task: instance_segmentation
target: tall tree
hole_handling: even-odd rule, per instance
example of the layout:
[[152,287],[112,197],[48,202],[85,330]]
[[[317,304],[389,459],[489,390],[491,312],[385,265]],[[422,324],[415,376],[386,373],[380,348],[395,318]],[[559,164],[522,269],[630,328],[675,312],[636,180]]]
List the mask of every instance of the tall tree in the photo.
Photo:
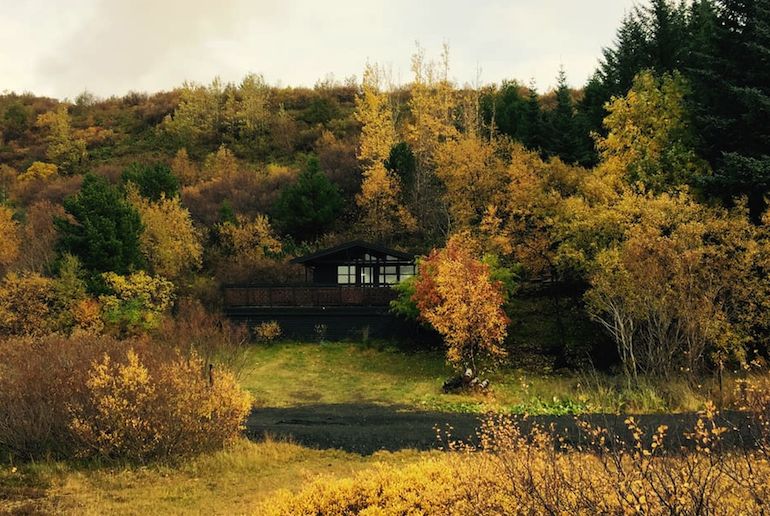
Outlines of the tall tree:
[[357,206],[362,210],[361,225],[364,233],[378,241],[389,240],[394,234],[414,229],[415,220],[400,202],[401,192],[400,178],[385,167],[385,161],[389,158],[396,140],[396,134],[392,111],[387,93],[381,91],[379,70],[369,64],[364,72],[362,93],[356,100],[356,118],[362,125],[362,129],[357,156],[364,170],[361,191],[356,197]]
[[[713,194],[728,200],[738,195],[748,195],[750,213],[754,222],[759,222],[767,204],[764,197],[770,192],[770,121],[770,0],[717,0],[713,19],[706,7],[700,6],[699,13],[706,45],[703,51],[696,54],[696,63],[691,73],[695,87],[694,100],[698,131],[702,139],[702,152],[715,169],[715,176],[706,182]],[[713,36],[708,38],[708,28],[713,27]]]
[[566,73],[563,67],[559,71],[557,78],[556,105],[554,109],[548,113],[547,138],[546,148],[548,154],[557,156],[567,163],[576,163],[579,159],[578,139],[574,105],[571,91],[567,83]]
[[84,179],[80,192],[64,201],[64,208],[72,220],[65,218],[56,219],[55,223],[59,233],[58,247],[61,252],[67,252],[78,257],[85,268],[93,272],[104,272],[111,271],[121,274],[125,274],[142,266],[143,262],[139,242],[142,226],[139,214],[124,198],[119,188],[110,185],[103,177],[87,174]]
[[36,124],[40,127],[44,127],[48,129],[46,157],[57,165],[62,173],[70,174],[78,172],[87,158],[86,142],[82,139],[75,137],[71,126],[69,113],[66,104],[60,104],[54,111],[50,111],[38,116]]
[[343,207],[343,200],[337,189],[320,169],[318,159],[313,157],[308,160],[305,170],[300,174],[296,183],[283,189],[274,208],[274,218],[281,228],[299,240],[307,241],[316,239],[329,229],[340,214]]
[[639,74],[627,95],[615,98],[608,105],[609,113],[604,122],[608,137],[598,138],[597,145],[601,153],[602,165],[634,185],[641,182],[647,190],[659,192],[675,190],[684,184],[692,184],[704,177],[709,169],[704,161],[696,155],[694,139],[685,105],[685,96],[688,90],[687,81],[677,71],[673,75],[665,74],[658,80],[650,70]]

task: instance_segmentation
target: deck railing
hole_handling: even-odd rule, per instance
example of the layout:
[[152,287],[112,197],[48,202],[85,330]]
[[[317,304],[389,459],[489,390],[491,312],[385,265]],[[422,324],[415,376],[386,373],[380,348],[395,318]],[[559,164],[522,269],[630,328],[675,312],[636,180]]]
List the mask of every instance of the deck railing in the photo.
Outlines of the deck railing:
[[226,307],[240,307],[244,306],[263,307],[310,307],[333,306],[385,306],[397,296],[396,292],[389,287],[375,286],[346,286],[342,285],[320,286],[248,286],[228,285],[224,287],[224,302]]

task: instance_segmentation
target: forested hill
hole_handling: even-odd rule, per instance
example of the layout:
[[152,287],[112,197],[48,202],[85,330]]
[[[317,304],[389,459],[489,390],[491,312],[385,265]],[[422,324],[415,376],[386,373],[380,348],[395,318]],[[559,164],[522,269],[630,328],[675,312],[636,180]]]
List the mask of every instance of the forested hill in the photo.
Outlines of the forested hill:
[[[610,256],[644,233],[643,242],[657,242],[646,230],[670,240],[677,225],[703,224],[702,244],[749,250],[755,244],[727,242],[725,233],[708,224],[751,222],[729,238],[756,240],[762,225],[770,176],[770,1],[701,0],[681,2],[650,0],[628,13],[599,59],[596,72],[581,90],[570,89],[564,70],[554,70],[558,87],[546,94],[514,80],[475,89],[452,82],[448,51],[432,60],[417,48],[410,83],[393,87],[380,66],[365,66],[360,81],[320,81],[313,89],[269,87],[259,75],[248,75],[239,83],[185,84],[173,91],[98,100],[86,92],[71,102],[14,94],[0,96],[0,271],[17,281],[60,279],[63,270],[87,279],[90,295],[105,291],[109,272],[122,277],[140,271],[169,282],[179,291],[203,299],[216,294],[216,286],[223,281],[285,280],[295,274],[287,259],[297,253],[359,237],[422,253],[444,246],[453,234],[473,234],[477,254],[516,274],[594,287]],[[677,221],[660,222],[673,212]]]

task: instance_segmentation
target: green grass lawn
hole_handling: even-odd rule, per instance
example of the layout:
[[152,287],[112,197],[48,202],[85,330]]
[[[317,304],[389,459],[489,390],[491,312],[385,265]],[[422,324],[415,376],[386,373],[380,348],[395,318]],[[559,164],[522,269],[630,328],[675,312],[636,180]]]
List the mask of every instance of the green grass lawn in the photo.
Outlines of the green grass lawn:
[[710,384],[694,388],[682,382],[643,385],[632,389],[625,387],[623,379],[600,374],[561,374],[504,367],[488,375],[492,383],[488,393],[442,394],[441,389],[442,382],[453,374],[440,352],[404,352],[395,348],[368,346],[351,343],[310,343],[282,342],[273,344],[256,344],[248,349],[246,364],[241,376],[243,386],[253,394],[258,406],[283,407],[307,404],[372,403],[404,405],[412,409],[469,412],[481,412],[491,409],[533,414],[557,414],[591,412],[644,412],[698,410],[712,393]]

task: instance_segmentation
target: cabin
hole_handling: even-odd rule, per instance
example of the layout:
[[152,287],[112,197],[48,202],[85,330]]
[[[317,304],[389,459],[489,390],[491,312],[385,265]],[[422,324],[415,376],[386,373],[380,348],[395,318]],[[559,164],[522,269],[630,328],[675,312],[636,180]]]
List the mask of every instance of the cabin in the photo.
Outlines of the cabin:
[[305,277],[295,284],[269,284],[225,285],[223,290],[226,315],[234,321],[244,322],[253,327],[262,322],[274,320],[280,324],[285,337],[298,339],[326,338],[331,339],[344,339],[410,337],[418,331],[415,323],[398,318],[389,312],[389,303],[397,296],[392,286],[416,274],[415,255],[360,240],[356,240],[295,258],[291,262],[303,266]]

